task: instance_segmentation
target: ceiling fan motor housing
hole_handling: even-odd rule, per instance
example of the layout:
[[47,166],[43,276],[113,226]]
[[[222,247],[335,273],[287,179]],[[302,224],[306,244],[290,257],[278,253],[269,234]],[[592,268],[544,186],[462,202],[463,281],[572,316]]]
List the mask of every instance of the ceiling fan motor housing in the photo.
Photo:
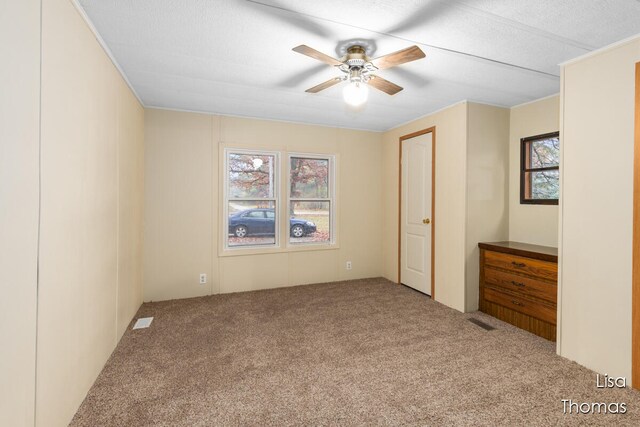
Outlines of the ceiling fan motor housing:
[[344,67],[340,67],[342,71],[349,74],[349,81],[354,82],[364,82],[368,81],[368,73],[373,70],[374,66],[368,67],[365,65],[370,64],[370,59],[366,54],[366,50],[361,46],[355,45],[348,48],[347,53],[341,60],[346,66]]

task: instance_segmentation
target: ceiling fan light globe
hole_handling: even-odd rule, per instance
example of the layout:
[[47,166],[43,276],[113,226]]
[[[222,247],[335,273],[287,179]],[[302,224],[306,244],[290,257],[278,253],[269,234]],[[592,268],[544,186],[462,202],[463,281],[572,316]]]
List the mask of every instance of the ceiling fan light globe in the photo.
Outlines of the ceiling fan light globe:
[[362,105],[367,101],[368,97],[368,89],[365,83],[357,82],[351,82],[344,87],[343,92],[343,97],[345,102],[349,105],[354,107],[358,107]]
[[253,165],[255,170],[257,170],[261,168],[263,164],[263,160],[259,158],[254,158],[252,161]]

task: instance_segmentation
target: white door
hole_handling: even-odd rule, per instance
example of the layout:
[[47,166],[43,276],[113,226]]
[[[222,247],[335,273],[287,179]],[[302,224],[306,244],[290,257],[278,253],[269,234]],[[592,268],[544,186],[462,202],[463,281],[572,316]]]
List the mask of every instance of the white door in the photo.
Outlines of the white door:
[[432,132],[409,139],[403,140],[402,148],[401,231],[401,283],[411,287],[426,294],[431,296],[431,245],[432,223],[431,219],[432,203]]

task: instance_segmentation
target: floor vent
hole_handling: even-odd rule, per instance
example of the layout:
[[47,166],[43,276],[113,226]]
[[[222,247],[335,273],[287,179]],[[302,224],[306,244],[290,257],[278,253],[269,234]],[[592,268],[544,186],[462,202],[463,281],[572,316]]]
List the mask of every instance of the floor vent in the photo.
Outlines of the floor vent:
[[496,329],[494,327],[475,318],[469,318],[468,320],[472,323],[488,331]]
[[145,318],[139,318],[134,325],[132,329],[137,329],[148,328],[151,324],[153,320],[153,317],[147,317]]

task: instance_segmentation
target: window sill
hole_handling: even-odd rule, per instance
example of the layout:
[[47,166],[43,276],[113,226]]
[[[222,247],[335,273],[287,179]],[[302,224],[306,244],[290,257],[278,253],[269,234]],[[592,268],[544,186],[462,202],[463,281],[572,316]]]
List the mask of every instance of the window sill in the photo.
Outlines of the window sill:
[[521,206],[522,205],[529,205],[529,206],[533,205],[544,206],[558,206],[559,204],[559,200],[557,199],[525,199],[520,201]]
[[276,254],[301,252],[316,251],[337,250],[341,248],[336,242],[335,244],[328,244],[290,245],[285,247],[263,248],[247,247],[249,248],[237,248],[231,249],[221,248],[218,252],[218,257],[231,257],[242,256],[259,255]]

